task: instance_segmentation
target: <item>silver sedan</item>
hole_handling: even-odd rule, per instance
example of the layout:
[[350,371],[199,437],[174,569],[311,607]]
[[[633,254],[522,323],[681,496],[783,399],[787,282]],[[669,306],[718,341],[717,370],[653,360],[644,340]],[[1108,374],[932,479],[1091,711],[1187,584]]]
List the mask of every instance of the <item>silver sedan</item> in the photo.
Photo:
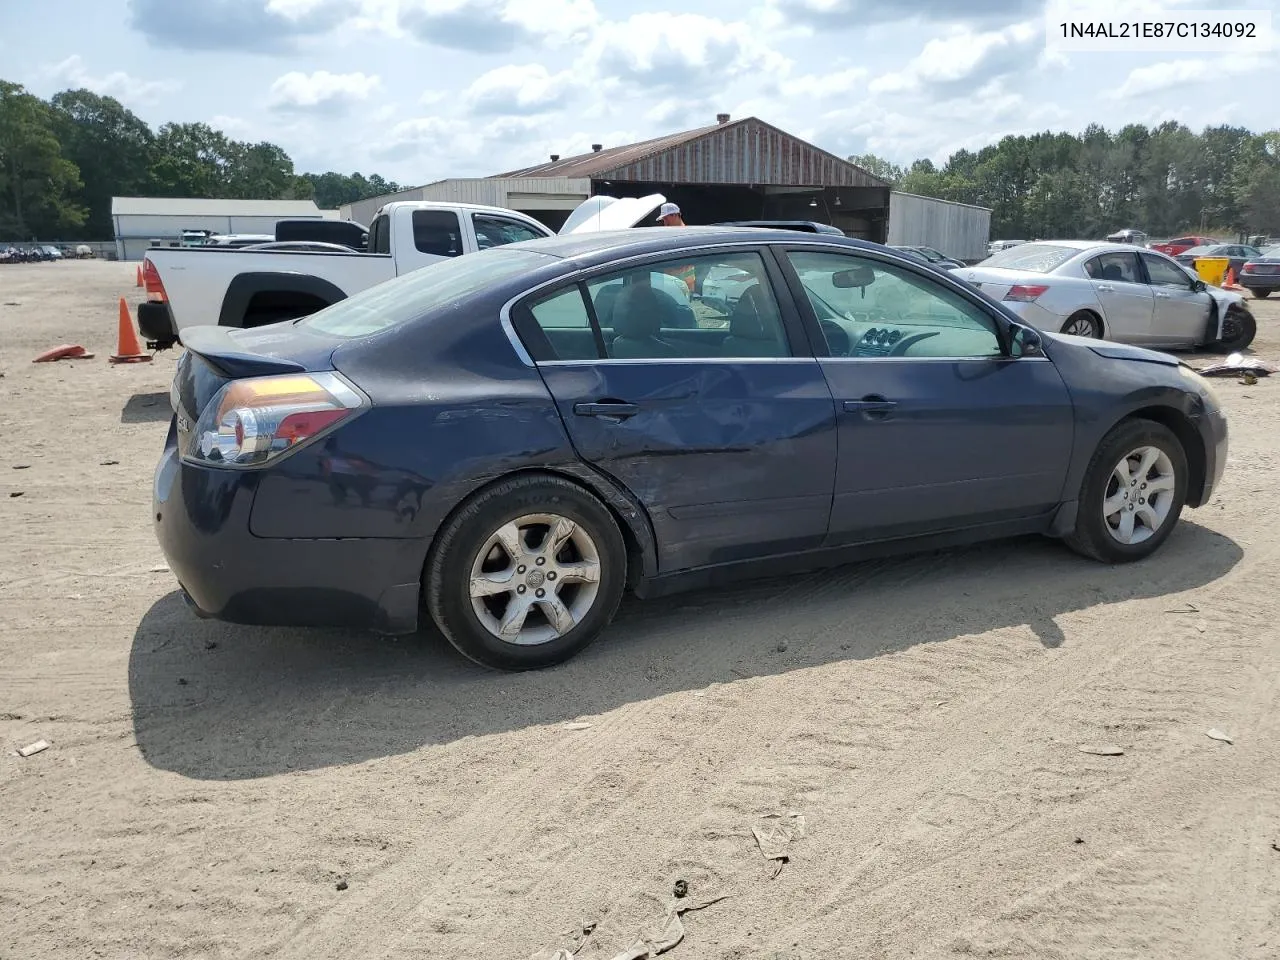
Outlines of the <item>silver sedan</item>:
[[1229,351],[1245,350],[1256,334],[1256,322],[1241,295],[1215,287],[1211,287],[1164,254],[1123,244],[1088,241],[1040,241],[1001,251],[974,267],[955,270],[954,275],[980,288],[984,294],[1002,302],[1034,327],[1053,332],[1117,341],[1161,349],[1208,347]]

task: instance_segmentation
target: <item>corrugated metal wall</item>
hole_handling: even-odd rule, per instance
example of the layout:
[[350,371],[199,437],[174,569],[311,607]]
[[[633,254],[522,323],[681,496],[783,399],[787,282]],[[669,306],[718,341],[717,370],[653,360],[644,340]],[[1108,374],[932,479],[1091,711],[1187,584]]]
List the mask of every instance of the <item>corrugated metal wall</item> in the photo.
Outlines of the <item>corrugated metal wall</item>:
[[635,181],[710,184],[764,184],[790,186],[883,186],[846,162],[763,124],[744,122],[667,149],[660,153],[598,174],[595,178]]
[[893,191],[890,196],[890,206],[887,244],[893,245],[920,245],[932,247],[950,257],[963,260],[980,260],[986,258],[989,239],[991,213],[989,209]]
[[390,202],[419,200],[475,204],[522,210],[544,208],[525,203],[514,205],[508,200],[513,194],[564,196],[565,200],[558,204],[549,200],[545,208],[557,209],[573,201],[570,209],[590,194],[591,181],[587,179],[553,177],[502,179],[453,179],[441,181],[396,194],[359,201],[341,208],[343,217],[368,225],[380,207]]
[[[274,236],[275,226],[280,217],[275,216],[263,217],[117,215],[113,218],[118,256],[123,259],[139,259],[151,245],[150,240],[157,239],[166,243],[180,240],[182,230],[210,230],[222,234],[258,234]],[[312,216],[301,219],[320,219]]]

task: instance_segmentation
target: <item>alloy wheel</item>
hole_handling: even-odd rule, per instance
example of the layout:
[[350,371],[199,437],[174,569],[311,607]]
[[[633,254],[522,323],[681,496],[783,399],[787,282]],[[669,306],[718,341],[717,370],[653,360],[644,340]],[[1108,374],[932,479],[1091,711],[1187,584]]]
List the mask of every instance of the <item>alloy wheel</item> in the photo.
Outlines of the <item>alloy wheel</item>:
[[527,646],[547,643],[570,632],[591,610],[600,592],[601,568],[600,549],[582,525],[557,514],[528,514],[505,524],[490,535],[476,555],[470,575],[469,594],[473,610],[481,625],[494,637],[506,643]]
[[1120,543],[1130,545],[1142,543],[1159,531],[1171,512],[1175,498],[1176,478],[1173,464],[1167,453],[1155,446],[1142,446],[1130,452],[1114,466],[1106,490],[1102,510],[1105,524],[1111,536]]

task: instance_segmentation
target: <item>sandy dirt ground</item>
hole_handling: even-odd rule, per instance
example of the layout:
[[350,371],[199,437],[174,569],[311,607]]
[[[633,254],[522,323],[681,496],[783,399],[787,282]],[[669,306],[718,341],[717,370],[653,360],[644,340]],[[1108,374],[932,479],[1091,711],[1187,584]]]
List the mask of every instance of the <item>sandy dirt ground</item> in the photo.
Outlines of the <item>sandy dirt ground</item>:
[[[556,946],[608,960],[661,920],[679,878],[695,902],[726,898],[686,917],[674,958],[1267,958],[1280,957],[1280,375],[1251,386],[1221,382],[1234,436],[1224,484],[1209,506],[1191,512],[1156,558],[1125,569],[1105,569],[1040,539],[908,558],[625,607],[604,640],[564,668],[511,677],[465,664],[436,633],[393,640],[346,632],[251,629],[195,620],[182,605],[148,524],[152,471],[166,432],[173,350],[144,365],[112,366],[118,296],[137,304],[133,264],[65,263],[0,268],[0,956],[7,960],[83,958],[474,958],[523,960]],[[763,858],[751,830],[795,813],[805,818],[782,866]],[[1260,356],[1280,361],[1280,306],[1257,301]],[[83,343],[96,360],[32,365],[36,353],[63,342]],[[1119,745],[1119,757],[1081,753],[1082,743]],[[51,748],[23,760],[15,749],[43,738]]]

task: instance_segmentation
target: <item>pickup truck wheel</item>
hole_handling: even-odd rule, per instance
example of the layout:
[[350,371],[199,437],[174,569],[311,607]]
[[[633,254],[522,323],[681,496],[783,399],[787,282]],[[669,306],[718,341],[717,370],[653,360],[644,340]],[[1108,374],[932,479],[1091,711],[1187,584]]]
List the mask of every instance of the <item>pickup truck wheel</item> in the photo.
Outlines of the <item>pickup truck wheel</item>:
[[471,500],[444,526],[427,566],[424,593],[430,615],[449,641],[465,656],[489,668],[515,671],[537,669],[563,662],[585,649],[606,627],[618,607],[626,582],[627,554],[622,534],[607,508],[587,492],[561,477],[517,476],[496,484]]

